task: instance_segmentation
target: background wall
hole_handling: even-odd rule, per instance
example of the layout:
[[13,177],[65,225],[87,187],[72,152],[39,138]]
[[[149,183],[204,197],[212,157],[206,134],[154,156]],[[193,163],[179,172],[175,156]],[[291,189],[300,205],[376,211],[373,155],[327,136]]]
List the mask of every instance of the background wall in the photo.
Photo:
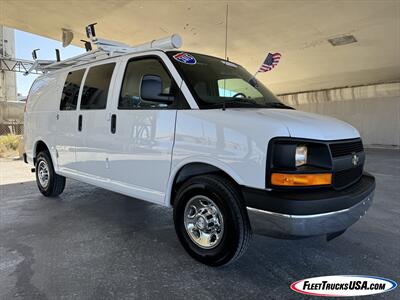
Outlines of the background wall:
[[358,129],[363,139],[365,145],[373,146],[382,145],[400,148],[400,82],[398,83],[393,83],[333,89],[311,92],[281,95],[280,98],[287,104],[299,110],[326,115],[338,118],[351,124]]

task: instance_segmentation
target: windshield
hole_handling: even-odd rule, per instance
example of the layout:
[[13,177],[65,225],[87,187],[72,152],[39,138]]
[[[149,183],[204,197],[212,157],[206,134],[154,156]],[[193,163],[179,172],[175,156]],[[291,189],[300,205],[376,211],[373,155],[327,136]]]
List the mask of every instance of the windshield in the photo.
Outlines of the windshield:
[[252,75],[239,65],[214,57],[193,53],[172,51],[167,53],[175,66],[181,74],[195,98],[198,104],[201,109],[229,107],[245,107],[268,108],[291,108],[281,103],[277,97]]

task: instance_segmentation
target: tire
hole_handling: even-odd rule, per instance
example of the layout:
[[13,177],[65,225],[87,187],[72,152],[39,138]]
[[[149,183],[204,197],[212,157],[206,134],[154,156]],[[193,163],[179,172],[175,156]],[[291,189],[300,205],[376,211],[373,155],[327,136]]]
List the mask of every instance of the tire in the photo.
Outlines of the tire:
[[[175,229],[178,237],[185,250],[195,259],[200,262],[210,266],[219,266],[226,265],[235,261],[247,250],[251,237],[251,229],[245,205],[241,195],[236,186],[229,180],[221,176],[215,175],[202,175],[188,179],[179,189],[176,195],[174,206],[174,217]],[[206,219],[211,220],[206,223],[202,222]],[[202,236],[211,237],[203,240]],[[212,218],[208,213],[213,211]],[[203,215],[206,218],[201,221]],[[205,229],[201,229],[205,225]]]
[[[36,163],[35,167],[36,173],[36,182],[40,192],[47,197],[55,197],[61,194],[64,190],[66,181],[65,177],[56,174],[54,169],[50,154],[48,151],[43,151],[38,154],[36,159]],[[47,171],[47,181],[45,175]]]

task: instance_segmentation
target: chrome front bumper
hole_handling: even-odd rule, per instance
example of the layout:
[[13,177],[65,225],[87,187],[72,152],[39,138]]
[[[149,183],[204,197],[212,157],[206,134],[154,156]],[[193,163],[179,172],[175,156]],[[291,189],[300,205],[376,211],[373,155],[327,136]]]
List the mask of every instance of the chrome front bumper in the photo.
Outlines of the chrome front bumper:
[[339,232],[345,230],[364,216],[371,205],[373,200],[374,192],[372,191],[367,197],[353,206],[346,209],[326,213],[306,215],[293,215],[283,214],[247,207],[247,210],[253,232],[258,234],[280,238],[296,238],[323,235]]

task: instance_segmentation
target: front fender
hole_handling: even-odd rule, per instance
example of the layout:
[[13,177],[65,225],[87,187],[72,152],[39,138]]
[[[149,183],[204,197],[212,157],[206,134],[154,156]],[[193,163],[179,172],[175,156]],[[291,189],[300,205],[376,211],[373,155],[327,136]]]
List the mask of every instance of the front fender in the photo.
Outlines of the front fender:
[[171,198],[173,185],[176,177],[180,170],[185,166],[189,164],[196,163],[200,163],[209,165],[219,169],[229,175],[237,184],[241,185],[245,184],[243,180],[237,172],[227,164],[219,160],[209,157],[199,156],[194,157],[190,157],[185,159],[181,161],[171,168],[171,170],[167,186],[164,202],[165,206],[171,206]]
[[42,136],[38,136],[38,138],[35,142],[32,148],[31,155],[31,157],[29,157],[29,153],[27,151],[28,161],[28,162],[32,162],[33,165],[34,163],[34,158],[36,158],[37,154],[37,147],[39,143],[39,142],[43,142],[47,147],[49,151],[52,161],[55,172],[57,173],[59,169],[58,163],[56,150],[55,147],[50,144],[48,140],[47,140]]

